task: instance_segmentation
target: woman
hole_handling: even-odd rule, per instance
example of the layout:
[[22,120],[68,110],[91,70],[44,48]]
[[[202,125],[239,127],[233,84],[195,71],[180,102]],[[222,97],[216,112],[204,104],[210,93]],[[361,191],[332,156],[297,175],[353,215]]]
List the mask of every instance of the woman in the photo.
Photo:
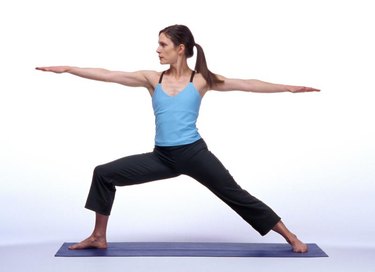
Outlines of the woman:
[[[59,73],[68,73],[89,79],[117,83],[127,86],[147,88],[152,98],[156,126],[155,147],[151,153],[130,156],[96,167],[94,171],[93,178],[87,201],[85,207],[96,212],[95,226],[92,234],[86,239],[70,247],[70,249],[99,248],[107,248],[106,232],[108,220],[114,199],[116,187],[141,183],[174,177],[183,174],[190,176],[200,182],[227,204],[263,236],[272,230],[282,235],[291,246],[294,252],[304,252],[308,250],[307,246],[288,230],[279,217],[272,209],[240,187],[221,163],[207,148],[206,144],[197,131],[196,124],[201,100],[208,90],[225,91],[237,90],[249,92],[271,93],[278,92],[307,92],[320,90],[306,87],[275,84],[254,80],[232,79],[210,72],[207,66],[203,50],[200,45],[196,44],[193,35],[185,25],[172,25],[160,31],[157,51],[161,64],[169,64],[169,69],[163,72],[149,71],[123,72],[92,68],[83,68],[67,66],[38,67],[37,70]],[[187,63],[187,59],[193,56],[194,46],[197,51],[197,58],[195,70],[191,70]]]

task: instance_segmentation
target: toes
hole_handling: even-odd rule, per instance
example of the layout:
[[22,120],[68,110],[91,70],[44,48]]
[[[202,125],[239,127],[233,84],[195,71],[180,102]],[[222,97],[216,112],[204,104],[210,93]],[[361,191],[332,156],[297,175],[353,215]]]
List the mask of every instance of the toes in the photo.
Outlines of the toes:
[[300,245],[302,246],[298,246],[293,248],[293,252],[298,253],[306,253],[308,251],[308,247],[305,245]]

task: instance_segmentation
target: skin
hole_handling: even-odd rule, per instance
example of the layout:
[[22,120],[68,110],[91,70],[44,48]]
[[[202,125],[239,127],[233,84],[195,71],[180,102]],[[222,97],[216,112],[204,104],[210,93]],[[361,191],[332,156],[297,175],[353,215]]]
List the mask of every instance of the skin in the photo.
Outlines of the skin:
[[[155,88],[160,78],[161,72],[145,70],[132,72],[114,71],[98,68],[84,68],[69,66],[50,66],[48,67],[37,67],[36,69],[42,71],[58,73],[69,73],[81,77],[94,80],[116,83],[132,87],[145,87],[152,96]],[[159,37],[159,45],[156,51],[161,64],[170,65],[164,76],[162,84],[163,89],[168,95],[172,96],[176,95],[188,84],[192,71],[188,66],[187,60],[185,56],[185,47],[183,44],[175,45],[172,42],[163,32]],[[320,90],[309,87],[278,84],[271,83],[253,79],[241,79],[227,78],[221,75],[216,75],[225,82],[214,86],[210,89],[201,74],[197,73],[194,78],[193,83],[196,88],[203,97],[209,90],[220,91],[239,91],[263,93],[292,92],[292,93],[309,92],[316,92]],[[108,248],[106,235],[109,216],[96,213],[96,217],[94,229],[91,235],[86,239],[68,248],[73,250],[91,248]],[[297,236],[288,229],[281,220],[271,229],[281,235],[291,246],[293,251],[302,253],[308,251],[307,245],[298,239]]]

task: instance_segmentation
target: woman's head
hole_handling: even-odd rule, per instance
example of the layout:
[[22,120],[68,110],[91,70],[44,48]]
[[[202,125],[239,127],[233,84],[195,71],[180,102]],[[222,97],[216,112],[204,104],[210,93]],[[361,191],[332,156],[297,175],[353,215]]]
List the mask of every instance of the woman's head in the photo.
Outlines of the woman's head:
[[183,25],[173,25],[165,28],[159,32],[159,35],[163,33],[164,34],[172,41],[175,46],[184,45],[185,49],[185,54],[186,58],[191,58],[194,54],[194,49],[195,43],[194,38],[189,28]]
[[195,41],[192,33],[188,27],[184,25],[172,25],[165,28],[159,32],[159,38],[163,34],[173,43],[174,47],[177,47],[183,45],[185,50],[184,53],[186,58],[191,58],[194,54],[194,45],[197,50],[197,58],[195,68],[197,72],[202,74],[206,81],[209,87],[211,87],[216,84],[222,83],[222,81],[218,79],[216,75],[209,71],[206,61],[203,49],[199,44],[195,43]]

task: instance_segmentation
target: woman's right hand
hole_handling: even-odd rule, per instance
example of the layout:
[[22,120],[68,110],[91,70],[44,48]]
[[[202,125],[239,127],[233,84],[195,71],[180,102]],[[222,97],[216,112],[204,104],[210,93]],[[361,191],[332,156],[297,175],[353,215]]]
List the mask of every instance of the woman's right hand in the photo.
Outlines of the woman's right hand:
[[71,66],[51,66],[47,67],[36,67],[35,69],[37,70],[50,72],[59,73],[64,73],[68,71],[70,67]]

